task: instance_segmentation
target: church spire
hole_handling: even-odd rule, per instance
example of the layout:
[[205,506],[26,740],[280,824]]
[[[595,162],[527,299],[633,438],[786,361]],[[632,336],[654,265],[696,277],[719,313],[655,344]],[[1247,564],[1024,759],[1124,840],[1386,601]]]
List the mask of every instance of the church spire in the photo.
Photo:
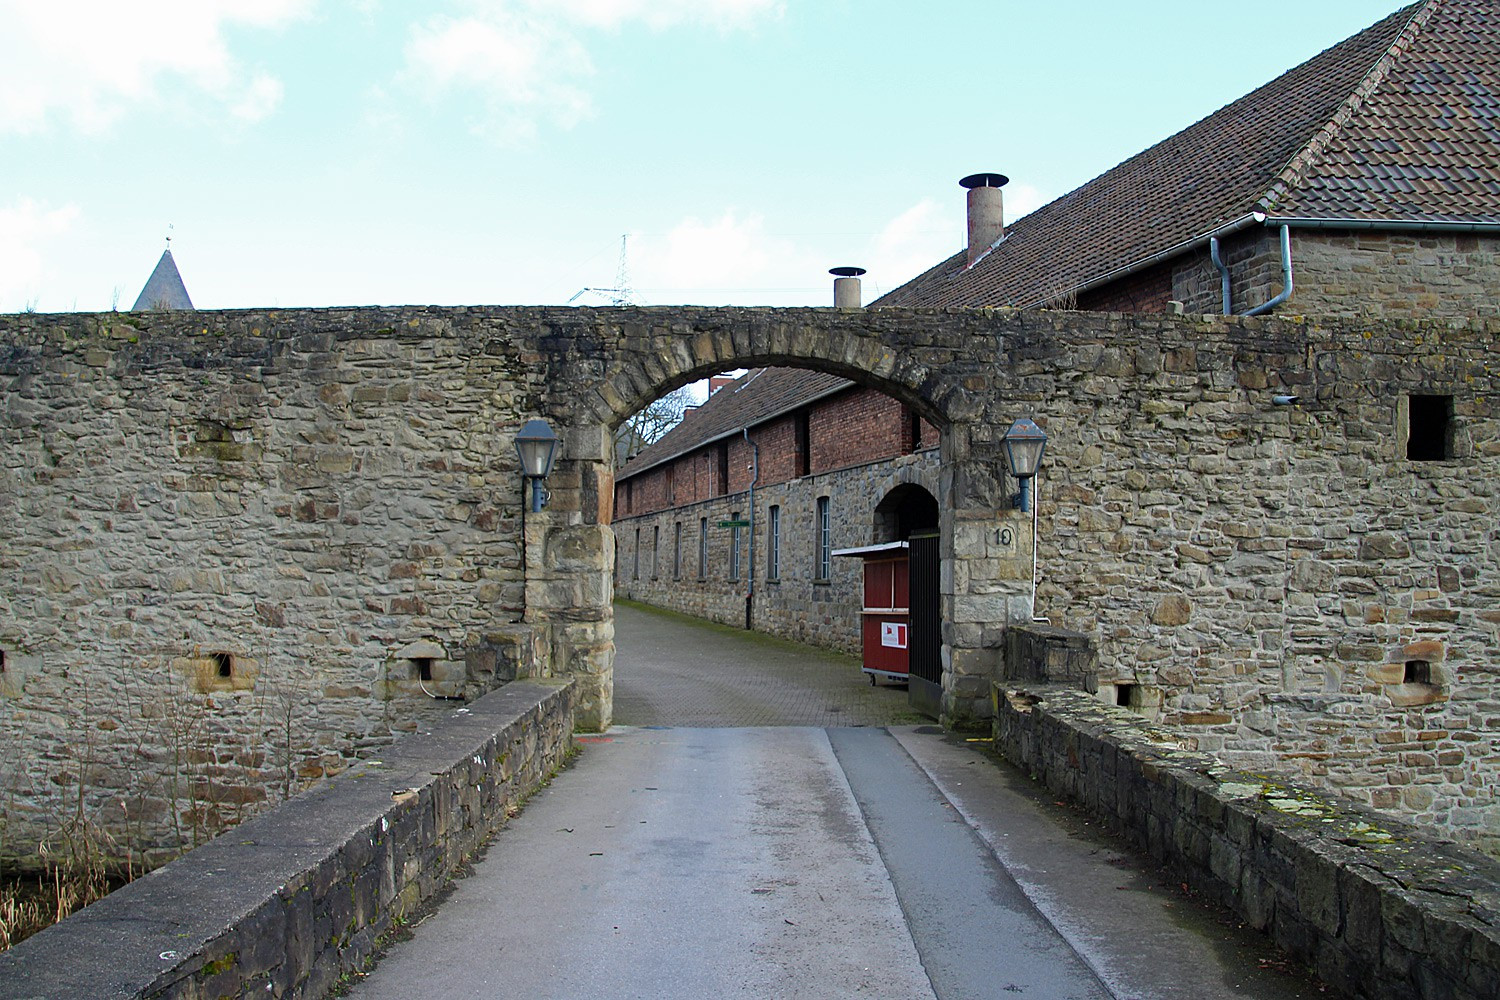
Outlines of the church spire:
[[171,238],[169,225],[169,234],[166,238],[167,246],[133,306],[131,311],[172,310],[194,310],[193,305],[173,258],[170,247]]

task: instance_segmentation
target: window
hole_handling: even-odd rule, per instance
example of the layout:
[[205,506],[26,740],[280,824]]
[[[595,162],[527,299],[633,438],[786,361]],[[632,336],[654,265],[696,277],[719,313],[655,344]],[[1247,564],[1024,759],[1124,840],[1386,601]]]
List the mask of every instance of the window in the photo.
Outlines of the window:
[[1453,397],[1449,395],[1411,395],[1408,400],[1408,429],[1405,458],[1412,461],[1438,461],[1453,458]]
[[665,470],[665,485],[666,499],[669,504],[675,503],[675,464],[669,464]]
[[653,542],[651,560],[651,577],[654,581],[659,575],[659,546],[660,526],[656,524],[653,528]]
[[726,495],[729,491],[729,447],[728,442],[720,442],[717,453],[717,495]]
[[639,526],[635,530],[635,542],[633,556],[633,568],[632,579],[638,580],[640,576],[640,559],[641,537],[641,530]]
[[733,511],[730,518],[737,526],[731,528],[731,543],[729,563],[729,579],[737,581],[740,577],[741,530],[737,525],[741,515],[739,511]]
[[673,580],[681,579],[682,541],[682,523],[677,521],[674,526],[673,561]]
[[624,491],[624,505],[625,513],[630,514],[633,510],[633,480],[626,480]]
[[803,410],[794,415],[794,476],[801,477],[808,475],[811,469],[810,456],[810,437],[809,416],[807,411]]
[[831,578],[831,522],[829,497],[825,496],[817,498],[815,529],[817,559],[815,569],[815,580],[825,582]]
[[698,580],[706,580],[708,573],[708,518],[702,517],[699,526],[700,530],[698,564]]
[[781,506],[773,505],[768,508],[767,533],[767,580],[778,580],[780,576],[780,540]]

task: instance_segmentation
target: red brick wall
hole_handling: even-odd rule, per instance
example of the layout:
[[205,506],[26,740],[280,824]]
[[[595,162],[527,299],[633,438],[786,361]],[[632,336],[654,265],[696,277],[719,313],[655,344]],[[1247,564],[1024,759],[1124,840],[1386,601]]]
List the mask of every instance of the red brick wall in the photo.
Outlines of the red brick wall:
[[789,414],[755,428],[753,436],[760,446],[761,484],[782,483],[798,477],[794,453],[796,427],[794,417]]
[[909,417],[904,406],[896,400],[870,389],[857,388],[833,398],[813,404],[810,415],[811,472],[815,474],[906,453],[903,440],[909,440]]
[[1171,263],[1164,263],[1077,296],[1075,308],[1079,310],[1160,313],[1168,312],[1168,304],[1173,298],[1173,279]]
[[[938,445],[940,438],[934,425],[919,419],[914,437],[912,414],[903,404],[874,390],[859,387],[813,403],[807,410],[810,446],[810,475],[885,459]],[[668,491],[668,462],[616,484],[616,514],[623,518],[690,504],[750,488],[753,451],[742,435],[711,444],[673,460],[670,495]],[[760,486],[767,486],[799,478],[795,452],[797,415],[789,413],[753,428],[751,436],[759,446]],[[728,447],[728,489],[721,478],[719,447]]]

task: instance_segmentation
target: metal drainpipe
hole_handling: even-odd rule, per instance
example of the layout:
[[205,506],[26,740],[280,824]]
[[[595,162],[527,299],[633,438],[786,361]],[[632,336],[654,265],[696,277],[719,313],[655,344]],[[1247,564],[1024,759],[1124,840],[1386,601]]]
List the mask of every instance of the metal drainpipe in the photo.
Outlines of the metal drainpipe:
[[1284,224],[1280,228],[1281,254],[1284,286],[1283,291],[1271,300],[1243,313],[1247,316],[1257,316],[1268,312],[1289,299],[1293,292],[1294,288],[1290,244],[1290,227]]
[[1211,261],[1219,271],[1221,276],[1221,286],[1222,314],[1226,316],[1232,315],[1231,280],[1229,268],[1223,261],[1220,254],[1220,246],[1218,236],[1210,237],[1210,251]]
[[756,565],[755,526],[756,515],[755,500],[755,489],[758,483],[759,472],[758,467],[758,444],[748,437],[748,428],[741,428],[744,439],[752,447],[752,478],[749,489],[749,541],[748,552],[749,564],[747,576],[746,615],[745,628],[750,631],[753,626],[753,606]]

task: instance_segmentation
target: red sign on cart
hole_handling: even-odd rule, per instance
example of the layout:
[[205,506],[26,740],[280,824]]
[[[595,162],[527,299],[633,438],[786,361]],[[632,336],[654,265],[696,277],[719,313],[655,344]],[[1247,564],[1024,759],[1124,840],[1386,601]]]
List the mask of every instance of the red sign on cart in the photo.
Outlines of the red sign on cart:
[[881,642],[882,646],[903,649],[907,649],[907,639],[908,625],[904,623],[890,622],[882,622]]

